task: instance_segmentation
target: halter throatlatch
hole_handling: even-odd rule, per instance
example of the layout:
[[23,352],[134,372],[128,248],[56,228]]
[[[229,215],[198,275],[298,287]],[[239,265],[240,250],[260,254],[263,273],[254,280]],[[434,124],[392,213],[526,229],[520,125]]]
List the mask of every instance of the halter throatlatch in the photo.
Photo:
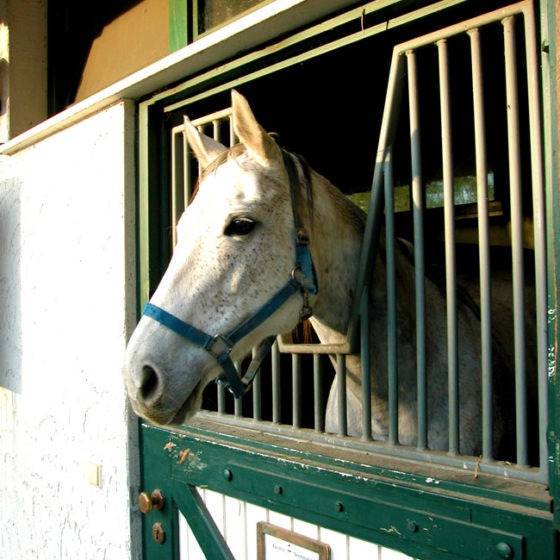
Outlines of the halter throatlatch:
[[276,337],[272,336],[266,338],[261,343],[245,374],[241,378],[231,359],[231,352],[236,343],[260,325],[297,292],[301,292],[303,303],[300,313],[300,321],[309,318],[312,312],[309,302],[309,295],[316,295],[318,291],[316,273],[309,248],[309,237],[298,213],[299,183],[299,175],[294,160],[295,156],[283,150],[282,153],[289,179],[292,206],[295,228],[295,265],[286,284],[259,309],[227,334],[210,335],[178,318],[148,301],[142,314],[153,319],[182,337],[202,348],[212,355],[223,371],[216,380],[229,389],[237,399],[249,390],[263,360],[269,351]]

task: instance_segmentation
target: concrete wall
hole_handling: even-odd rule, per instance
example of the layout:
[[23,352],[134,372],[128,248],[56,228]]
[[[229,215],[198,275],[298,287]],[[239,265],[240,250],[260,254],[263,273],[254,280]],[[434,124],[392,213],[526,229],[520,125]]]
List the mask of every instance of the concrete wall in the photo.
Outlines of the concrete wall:
[[0,158],[0,419],[0,557],[8,559],[137,559],[141,553],[131,548],[131,536],[139,521],[130,515],[131,500],[135,499],[138,462],[135,452],[135,421],[129,413],[121,379],[121,361],[130,325],[134,323],[134,134],[133,105],[121,102],[18,153]]

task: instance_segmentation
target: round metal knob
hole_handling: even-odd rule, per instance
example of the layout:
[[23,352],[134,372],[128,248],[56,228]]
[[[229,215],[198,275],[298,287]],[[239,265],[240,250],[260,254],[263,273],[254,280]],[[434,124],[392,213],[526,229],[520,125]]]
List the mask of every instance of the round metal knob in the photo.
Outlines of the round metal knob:
[[146,492],[141,492],[138,498],[138,504],[140,509],[142,513],[147,514],[151,512],[153,508],[160,511],[164,509],[164,497],[159,489],[155,489],[150,495]]

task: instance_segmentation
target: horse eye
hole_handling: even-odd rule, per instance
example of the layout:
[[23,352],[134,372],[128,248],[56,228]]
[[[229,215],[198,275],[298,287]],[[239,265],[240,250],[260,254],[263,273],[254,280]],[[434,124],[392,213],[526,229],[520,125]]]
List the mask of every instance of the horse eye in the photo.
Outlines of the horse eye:
[[247,235],[252,232],[256,224],[256,222],[250,218],[246,217],[237,217],[232,220],[226,227],[223,233],[228,236],[243,236]]

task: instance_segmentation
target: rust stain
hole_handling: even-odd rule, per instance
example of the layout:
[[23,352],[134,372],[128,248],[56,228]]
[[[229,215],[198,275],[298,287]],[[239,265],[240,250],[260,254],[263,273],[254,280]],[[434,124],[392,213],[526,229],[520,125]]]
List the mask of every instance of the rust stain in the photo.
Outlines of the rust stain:
[[181,452],[179,457],[180,457],[178,462],[177,460],[177,464],[182,464],[187,458],[190,451],[189,447]]

